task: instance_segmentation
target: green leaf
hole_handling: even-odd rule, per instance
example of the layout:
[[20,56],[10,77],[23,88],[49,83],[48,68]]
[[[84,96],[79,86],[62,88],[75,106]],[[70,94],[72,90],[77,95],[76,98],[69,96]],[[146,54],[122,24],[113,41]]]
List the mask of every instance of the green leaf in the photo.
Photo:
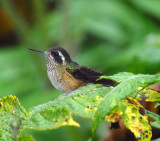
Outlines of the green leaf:
[[158,108],[156,107],[160,106],[160,103],[156,103],[154,106],[154,108]]
[[151,126],[152,126],[156,128],[160,128],[160,121],[153,121],[155,122],[150,122]]
[[22,135],[18,137],[18,141],[35,141],[32,136],[28,135]]
[[[106,120],[114,122],[118,120],[123,116],[125,117],[125,115],[122,115],[122,112],[119,106],[122,100],[126,98],[130,95],[137,92],[138,87],[144,87],[152,83],[156,82],[160,80],[160,75],[135,75],[122,81],[119,85],[114,88],[110,87],[105,87],[99,84],[97,85],[90,85],[82,87],[76,90],[71,92],[68,96],[63,97],[63,96],[58,97],[56,100],[47,102],[48,103],[43,104],[30,108],[28,112],[22,107],[18,100],[15,96],[7,96],[1,99],[0,104],[0,113],[2,118],[0,124],[2,128],[0,130],[0,139],[9,140],[15,138],[14,134],[17,133],[18,129],[33,129],[40,130],[53,129],[58,128],[62,126],[75,126],[79,127],[79,124],[73,120],[72,115],[73,114],[81,117],[93,119],[93,132],[103,118],[107,119]],[[18,132],[19,137],[22,132]],[[127,127],[132,130],[130,126]],[[154,101],[158,97],[154,98]],[[98,106],[98,111],[97,109]]]
[[151,122],[151,125],[157,128],[160,128],[160,115],[158,115],[150,111],[146,110],[145,111],[147,115],[155,120],[155,122]]
[[8,141],[12,141],[15,137],[16,138],[14,134],[21,126],[21,122],[22,120],[26,120],[28,115],[24,108],[21,105],[18,99],[14,96],[10,95],[11,96],[5,96],[4,98],[0,99],[0,118],[1,116],[0,125],[0,140]]
[[66,109],[67,108],[59,108],[55,109],[46,109],[42,110],[39,112],[37,112],[31,115],[31,117],[26,121],[24,121],[25,128],[30,129],[42,130],[53,129],[63,126],[75,126],[79,127],[80,126],[77,122],[76,123],[73,119],[71,115],[71,111]]
[[67,96],[63,97],[61,96],[54,101],[50,101],[44,104],[39,105],[34,107],[30,109],[29,116],[28,120],[26,120],[22,123],[25,125],[25,128],[32,129],[42,130],[49,129],[53,129],[58,128],[58,127],[67,125],[70,126],[75,126],[79,127],[79,124],[74,121],[71,115],[72,114],[86,118],[88,118],[92,119],[94,115],[98,105],[106,93],[110,91],[112,89],[109,87],[104,87],[100,85],[87,85],[89,86],[82,87],[72,92]]
[[120,101],[126,98],[137,91],[138,87],[145,87],[149,85],[150,84],[154,83],[158,81],[160,81],[160,75],[135,75],[137,76],[132,76],[129,78],[125,80],[114,88],[108,93],[106,95],[99,105],[94,117],[93,124],[92,132],[94,133],[97,127],[100,123],[111,110],[116,106],[118,106]]
[[155,120],[160,121],[160,115],[158,115],[148,110],[145,110],[146,114]]
[[107,87],[102,87],[104,86],[97,84],[99,85],[90,85],[82,87],[76,90],[71,92],[68,96],[63,97],[61,96],[54,101],[50,101],[44,104],[39,105],[34,107],[30,109],[30,114],[32,115],[35,113],[37,113],[42,111],[46,109],[54,110],[56,108],[60,108],[64,107],[73,112],[71,113],[81,117],[88,118],[92,119],[94,115],[98,105],[106,93],[107,93],[113,88]]
[[25,126],[25,128],[37,129],[41,130],[48,129],[53,129],[57,128],[61,126],[70,125],[75,126],[79,126],[79,124],[74,121],[71,116],[71,113],[81,117],[88,118],[92,119],[94,115],[98,105],[106,93],[110,91],[112,89],[108,87],[104,87],[100,85],[87,85],[89,86],[82,87],[72,92],[71,92],[69,96],[63,97],[61,96],[54,101],[50,101],[44,104],[39,105],[34,107],[30,109],[30,116],[28,120],[24,122]]
[[20,128],[21,130],[26,129],[32,129],[41,130],[54,129],[63,126],[75,126],[79,127],[80,125],[72,119],[71,113],[79,116],[88,118],[92,119],[94,115],[98,105],[106,93],[107,93],[112,89],[108,87],[104,87],[101,85],[87,85],[89,86],[82,87],[70,93],[70,95],[65,97],[60,96],[60,97],[53,101],[40,105],[36,106],[32,108],[27,112],[21,105],[18,100],[15,96],[7,96],[1,99],[0,104],[0,112],[1,118],[0,127],[1,125],[0,134],[0,139],[5,140],[12,140],[18,136],[14,136],[15,133],[19,135],[20,137],[21,132],[17,132]]
[[110,76],[102,76],[96,80],[105,79],[110,79],[114,80],[119,83],[133,76],[137,76],[132,73],[126,72],[120,72],[120,73]]
[[160,18],[160,13],[159,9],[160,1],[147,1],[143,2],[145,1],[143,1],[135,0],[131,2],[143,11],[145,11],[145,12],[150,14],[158,18],[159,20]]

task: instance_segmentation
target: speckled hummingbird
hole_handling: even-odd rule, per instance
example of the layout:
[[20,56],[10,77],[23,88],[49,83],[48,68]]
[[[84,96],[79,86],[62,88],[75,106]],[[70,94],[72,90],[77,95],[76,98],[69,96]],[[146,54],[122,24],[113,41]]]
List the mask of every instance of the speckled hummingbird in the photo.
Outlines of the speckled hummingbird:
[[[52,47],[48,50],[47,51],[43,51],[35,49],[29,48],[31,50],[43,53],[45,54],[47,65],[47,70],[48,76],[53,86],[57,89],[65,92],[65,95],[67,95],[72,91],[80,87],[91,83],[92,84],[101,84],[104,86],[112,86],[116,83],[112,80],[108,79],[102,79],[97,81],[97,80],[99,77],[104,75],[104,74],[96,70],[91,69],[87,67],[79,65],[79,64],[71,60],[70,56],[67,52],[66,50],[61,47],[57,46],[53,46],[55,47]],[[112,123],[111,126],[111,128],[119,128],[119,124],[117,123]]]

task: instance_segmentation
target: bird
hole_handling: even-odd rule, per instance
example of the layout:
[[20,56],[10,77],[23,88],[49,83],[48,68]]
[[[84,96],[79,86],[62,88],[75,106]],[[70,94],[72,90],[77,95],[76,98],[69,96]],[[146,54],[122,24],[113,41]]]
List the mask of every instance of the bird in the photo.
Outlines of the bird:
[[[67,51],[63,48],[59,46],[55,46],[53,47],[52,47],[46,51],[39,50],[31,48],[29,48],[30,50],[43,53],[45,55],[46,61],[48,78],[49,78],[53,86],[57,89],[61,91],[64,91],[65,93],[64,95],[66,96],[71,92],[82,86],[84,86],[90,84],[100,84],[107,87],[114,86],[116,82],[110,79],[104,79],[96,80],[100,77],[105,75],[101,72],[97,70],[94,70],[90,68],[79,64],[73,61]],[[114,122],[116,123],[111,123],[111,129],[115,129],[119,128],[119,122]]]

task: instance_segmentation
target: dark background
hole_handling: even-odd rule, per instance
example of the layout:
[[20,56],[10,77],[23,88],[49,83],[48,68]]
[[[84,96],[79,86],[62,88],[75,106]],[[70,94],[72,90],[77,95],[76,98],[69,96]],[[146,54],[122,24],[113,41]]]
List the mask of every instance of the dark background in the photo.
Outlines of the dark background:
[[[84,65],[101,71],[107,75],[111,75],[116,73],[125,71],[134,73],[155,74],[160,71],[160,7],[160,1],[156,0],[133,0],[131,1],[125,0],[58,0],[1,0],[0,3],[0,97],[12,94],[18,97],[25,108],[29,108],[56,98],[62,93],[52,87],[47,77],[45,59],[42,54],[29,51],[27,48],[32,48],[46,50],[52,46],[58,45],[64,47],[70,54],[75,61],[82,65]],[[57,141],[61,140],[66,141],[83,141],[88,139],[91,135],[91,130],[92,124],[90,120],[80,118],[76,117],[76,120],[81,124],[81,128],[71,127],[62,127],[56,130],[42,131],[25,131],[29,134],[32,134],[37,141],[42,141],[46,140],[51,141]],[[97,131],[98,138],[104,138],[108,134],[106,126],[102,124]]]

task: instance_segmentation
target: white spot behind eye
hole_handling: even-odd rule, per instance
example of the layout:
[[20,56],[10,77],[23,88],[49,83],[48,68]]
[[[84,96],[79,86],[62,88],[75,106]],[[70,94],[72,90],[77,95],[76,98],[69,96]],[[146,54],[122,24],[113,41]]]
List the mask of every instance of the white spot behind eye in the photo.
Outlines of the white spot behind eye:
[[58,51],[59,55],[60,56],[61,56],[63,63],[65,62],[65,58],[62,53]]

